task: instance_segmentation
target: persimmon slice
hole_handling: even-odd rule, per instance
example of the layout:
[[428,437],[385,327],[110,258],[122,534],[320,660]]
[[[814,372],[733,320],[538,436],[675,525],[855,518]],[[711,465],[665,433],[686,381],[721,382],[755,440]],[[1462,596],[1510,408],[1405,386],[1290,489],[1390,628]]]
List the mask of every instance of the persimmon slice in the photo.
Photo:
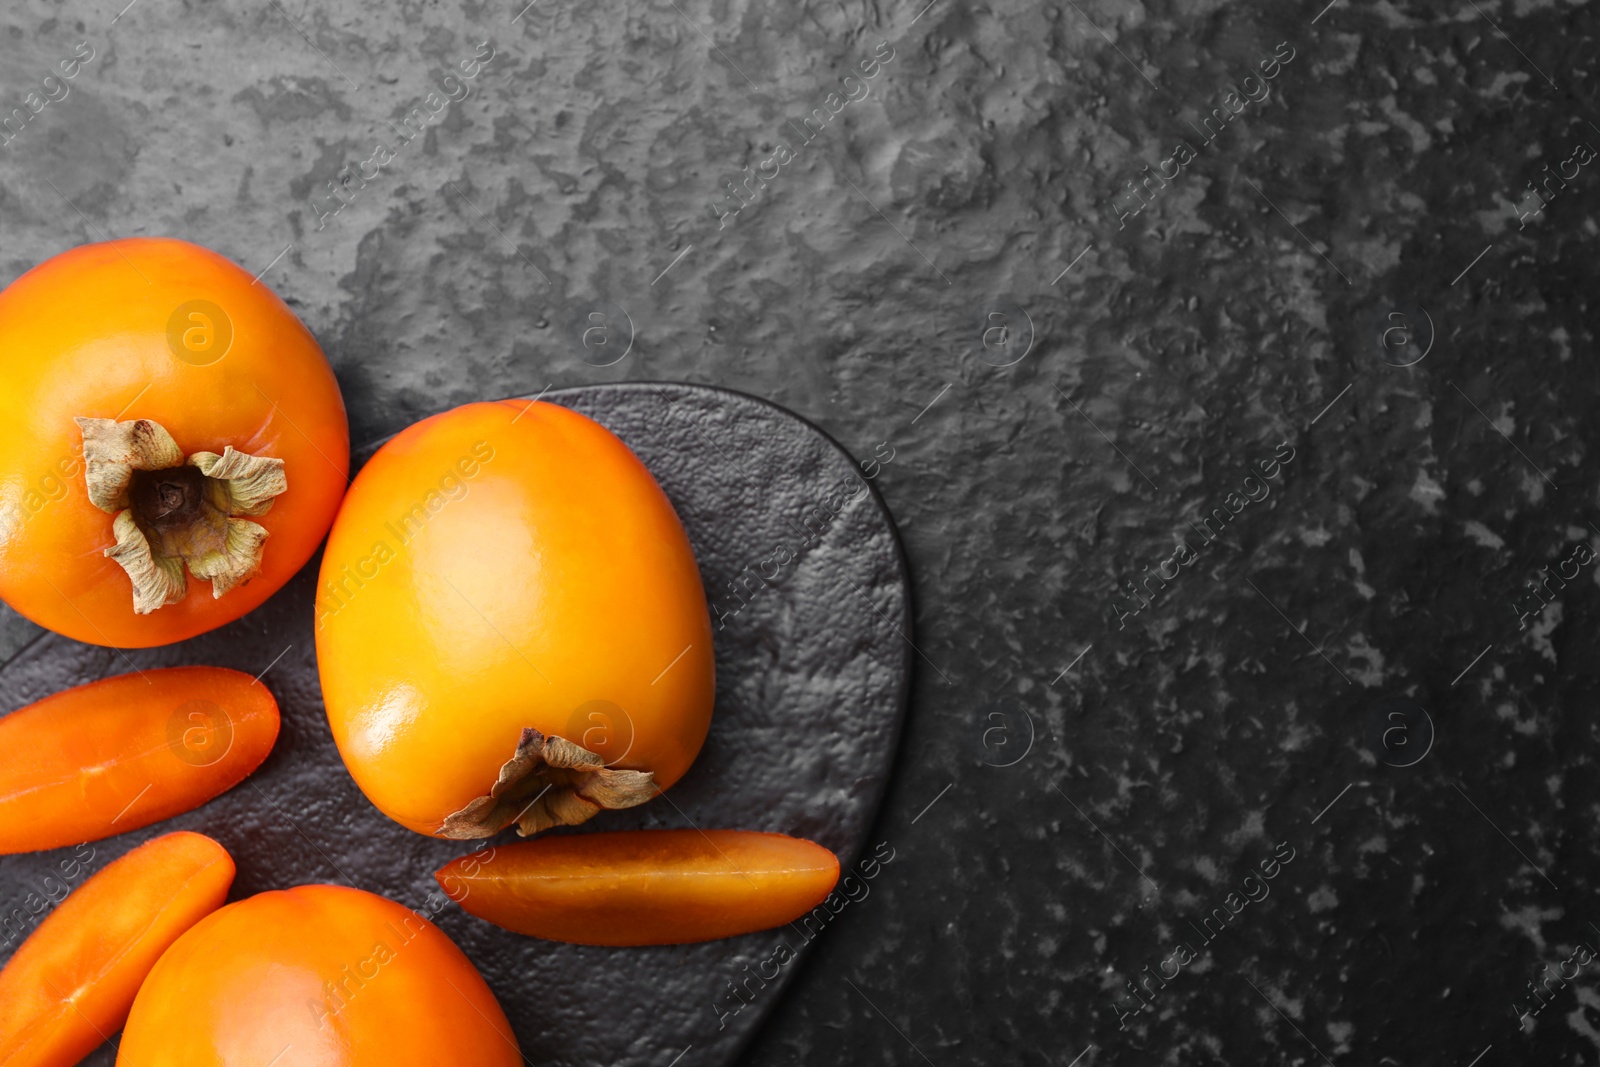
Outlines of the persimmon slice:
[[235,864],[224,847],[204,835],[181,831],[154,838],[106,866],[69,895],[20,946],[0,974],[0,1062],[9,1067],[66,1067],[81,1060],[123,1026],[139,987],[162,954],[182,933],[223,904],[235,875]]
[[217,667],[182,667],[142,671],[108,678],[60,692],[0,718],[0,853],[7,854],[74,845],[133,830],[197,807],[244,780],[268,755],[279,731],[278,705],[266,687],[242,672]]
[[782,925],[807,913],[829,895],[839,878],[840,865],[834,853],[812,842],[775,833],[734,830],[674,829],[599,833],[544,838],[490,849],[454,860],[435,873],[442,888],[468,912],[510,930],[548,940],[604,946],[630,946],[690,943],[740,935]]

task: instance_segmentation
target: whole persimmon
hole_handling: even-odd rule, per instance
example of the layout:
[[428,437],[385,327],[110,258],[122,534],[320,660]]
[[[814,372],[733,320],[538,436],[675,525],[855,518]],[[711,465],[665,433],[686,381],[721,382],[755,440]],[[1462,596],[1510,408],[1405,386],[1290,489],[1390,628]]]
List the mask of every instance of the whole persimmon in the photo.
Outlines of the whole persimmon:
[[347,886],[309,885],[258,894],[215,911],[182,934],[163,954],[141,986],[129,1013],[116,1062],[121,1067],[431,1067],[453,1063],[479,1067],[521,1067],[521,1052],[499,1003],[472,963],[444,933],[416,911],[383,897]]
[[680,778],[698,754],[708,730],[715,690],[710,615],[692,549],[674,509],[648,470],[616,436],[593,420],[556,404],[515,400],[465,405],[415,424],[385,443],[353,481],[330,535],[319,580],[315,623],[319,668],[332,735],[352,776],[371,801],[392,819],[420,833],[461,839],[491,836],[515,822],[523,835],[648,800]]
[[257,606],[304,566],[330,525],[348,479],[348,424],[338,384],[316,340],[268,286],[220,255],[179,239],[132,238],[73,248],[30,270],[0,293],[0,597],[34,622],[87,643],[144,648],[185,639],[229,622]]

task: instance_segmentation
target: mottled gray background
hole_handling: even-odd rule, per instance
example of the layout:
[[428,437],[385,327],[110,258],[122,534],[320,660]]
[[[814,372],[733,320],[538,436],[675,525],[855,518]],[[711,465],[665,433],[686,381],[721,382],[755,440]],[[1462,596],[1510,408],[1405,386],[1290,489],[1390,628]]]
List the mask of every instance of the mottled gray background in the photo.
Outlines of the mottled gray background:
[[[1523,585],[1596,531],[1594,244],[1600,168],[1583,165],[1536,216],[1526,186],[1599,139],[1593,6],[1559,0],[1360,0],[840,4],[306,3],[291,0],[30,2],[0,14],[0,111],[14,106],[81,39],[98,55],[0,154],[3,275],[101,235],[170,234],[207,244],[264,276],[320,337],[344,384],[357,445],[460,401],[636,377],[711,382],[766,396],[817,421],[859,456],[893,450],[876,483],[898,520],[916,581],[919,666],[900,766],[875,833],[898,857],[840,917],[747,1056],[748,1064],[1491,1064],[1595,1062],[1600,1053],[1600,964],[1591,961],[1532,1018],[1527,984],[1600,939],[1595,902],[1594,632],[1600,581],[1592,564],[1519,630]],[[455,104],[320,229],[309,202],[382,141],[440,77],[487,39],[496,57]],[[1296,452],[1270,489],[1123,629],[1111,608],[1121,580],[1143,578],[1282,441]],[[880,41],[895,56],[747,208],[718,226],[723,180],[754,170]],[[1295,51],[1270,88],[1204,147],[1193,126],[1282,42]],[[1282,841],[1296,856],[1211,945],[1194,930]],[[582,347],[569,324],[602,307],[626,312],[633,348],[614,366]],[[1129,183],[1183,138],[1198,155],[1120,229]],[[1137,1015],[1124,985],[1188,940],[1200,953]]]

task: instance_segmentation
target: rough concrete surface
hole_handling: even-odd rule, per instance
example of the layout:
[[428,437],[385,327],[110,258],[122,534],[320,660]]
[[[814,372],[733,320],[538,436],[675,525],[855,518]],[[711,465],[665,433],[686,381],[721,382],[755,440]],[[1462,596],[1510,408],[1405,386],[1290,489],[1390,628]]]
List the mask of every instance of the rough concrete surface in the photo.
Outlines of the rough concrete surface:
[[[174,234],[222,250],[283,294],[324,344],[344,386],[358,444],[464,400],[627,379],[707,381],[767,397],[816,421],[860,458],[893,454],[875,481],[899,526],[915,584],[916,675],[900,761],[872,839],[898,855],[820,941],[742,1062],[1108,1065],[1589,1063],[1600,1056],[1596,912],[1595,565],[1565,562],[1600,539],[1595,436],[1596,8],[1567,0],[1361,0],[828,4],[339,3],[141,0],[130,6],[27,0],[0,13],[0,88],[15,105],[81,40],[96,57],[0,151],[3,276],[101,235]],[[609,367],[572,326],[600,308],[624,310],[633,349]],[[459,94],[404,145],[396,126],[436,87]],[[470,82],[442,83],[485,42],[494,55]]]

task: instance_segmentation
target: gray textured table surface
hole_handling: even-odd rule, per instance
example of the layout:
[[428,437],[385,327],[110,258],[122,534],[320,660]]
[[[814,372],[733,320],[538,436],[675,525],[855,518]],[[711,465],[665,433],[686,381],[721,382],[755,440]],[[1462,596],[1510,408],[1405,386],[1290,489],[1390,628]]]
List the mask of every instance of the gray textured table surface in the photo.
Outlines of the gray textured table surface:
[[[94,54],[0,149],[5,279],[60,249],[105,235],[179,235],[225,252],[282,292],[324,344],[346,390],[357,444],[464,400],[630,378],[706,381],[766,396],[817,421],[860,457],[886,456],[877,484],[898,520],[916,583],[919,666],[899,771],[875,831],[897,858],[827,934],[748,1055],[748,1063],[1337,1064],[1595,1063],[1600,1054],[1595,871],[1595,567],[1536,596],[1527,586],[1600,537],[1595,439],[1596,17],[1594,6],[1547,0],[970,3],[816,4],[328,3],[28,0],[0,13],[0,108],[18,108],[80,41]],[[579,340],[592,312],[632,339],[620,362]]]

